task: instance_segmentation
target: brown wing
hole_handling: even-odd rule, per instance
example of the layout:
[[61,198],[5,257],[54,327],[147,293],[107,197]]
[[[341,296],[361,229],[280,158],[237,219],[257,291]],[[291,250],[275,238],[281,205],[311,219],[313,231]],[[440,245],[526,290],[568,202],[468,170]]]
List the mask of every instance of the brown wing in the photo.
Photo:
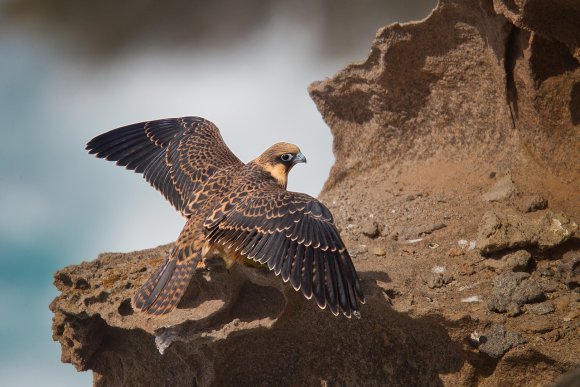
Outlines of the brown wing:
[[218,169],[237,164],[244,165],[231,151],[224,142],[217,127],[211,122],[199,117],[183,117],[144,122],[115,129],[94,138],[87,145],[86,150],[100,158],[105,158],[138,173],[142,173],[145,179],[155,188],[179,211],[186,216],[192,211],[188,206],[202,186],[204,181]]
[[305,194],[291,192],[280,189],[268,189],[255,191],[244,195],[234,204],[222,206],[204,224],[209,242],[235,249],[239,254],[265,264],[286,282],[290,281],[295,290],[301,289],[306,298],[314,297],[321,308],[328,307],[335,315],[341,310],[346,316],[359,315],[359,301],[364,303],[364,296],[360,282],[348,252],[344,245],[334,224],[332,216],[328,209],[317,200]]

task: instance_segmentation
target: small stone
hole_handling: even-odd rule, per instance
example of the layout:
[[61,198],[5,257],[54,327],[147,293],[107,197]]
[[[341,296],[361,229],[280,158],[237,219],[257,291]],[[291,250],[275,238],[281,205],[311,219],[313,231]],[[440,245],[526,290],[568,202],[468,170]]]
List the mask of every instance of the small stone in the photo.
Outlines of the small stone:
[[512,348],[526,343],[526,341],[516,332],[507,331],[503,325],[498,324],[494,324],[482,334],[479,340],[482,344],[478,348],[480,352],[484,353],[493,358],[499,359]]
[[492,299],[489,302],[488,307],[491,311],[495,311],[501,313],[509,312],[516,315],[520,313],[521,306],[527,303],[540,301],[545,298],[543,291],[535,280],[529,279],[529,274],[520,272],[516,273],[511,272],[507,272],[497,276],[493,281]]
[[501,261],[501,260],[490,258],[492,259],[485,259],[483,262],[484,267],[498,273],[502,271],[504,265]]
[[564,322],[567,322],[575,320],[579,318],[580,318],[580,308],[577,308],[577,309],[570,311],[563,319]]
[[531,303],[535,302],[540,301],[545,298],[545,295],[540,287],[536,281],[531,279],[529,279],[521,282],[521,283],[514,291],[511,296],[514,301],[520,305],[527,303]]
[[351,256],[355,257],[366,253],[368,252],[368,246],[363,244],[356,246],[355,248],[350,251]]
[[448,284],[454,280],[453,276],[443,273],[432,273],[434,272],[430,273],[426,280],[427,284],[430,289],[440,288]]
[[542,287],[543,291],[549,293],[553,293],[559,290],[560,286],[558,282],[551,280],[545,280],[539,285]]
[[557,246],[571,238],[578,229],[578,225],[562,214],[557,214],[550,212],[523,214],[511,209],[492,210],[485,213],[480,222],[478,233],[477,246],[481,254],[487,254],[508,249],[533,247],[537,246],[541,249],[547,249]]
[[459,247],[455,246],[451,248],[448,253],[448,256],[453,257],[461,256],[465,254],[465,251]]
[[526,271],[529,266],[531,255],[528,251],[524,250],[520,250],[513,253],[507,255],[502,258],[502,262],[504,260],[503,269],[507,271],[507,270],[515,272],[521,272]]
[[566,285],[570,289],[572,289],[580,287],[580,253],[577,251],[570,251],[565,253],[560,261],[556,267],[556,278]]
[[526,195],[520,202],[518,208],[523,212],[532,212],[545,209],[548,207],[548,201],[540,195]]
[[470,276],[474,274],[476,272],[473,265],[467,262],[460,262],[458,266],[458,271],[459,275],[464,276]]
[[571,297],[568,293],[554,300],[554,305],[557,312],[561,314],[565,312],[568,308],[571,302]]
[[514,303],[510,303],[505,314],[509,317],[515,317],[519,316],[522,312],[522,311],[521,307],[518,304]]
[[554,324],[545,318],[538,319],[538,316],[536,319],[531,321],[523,321],[519,323],[519,329],[525,332],[530,333],[544,333],[549,332],[555,329]]
[[548,301],[541,303],[537,304],[529,305],[526,306],[526,311],[538,315],[543,315],[547,314],[552,313],[555,311],[555,307],[553,303]]
[[385,250],[383,248],[379,247],[376,247],[372,249],[372,253],[377,256],[385,256],[386,254]]
[[494,185],[490,188],[491,189],[482,196],[485,201],[492,202],[502,201],[510,198],[516,194],[517,190],[512,180],[510,175],[506,175],[496,181]]
[[379,226],[375,221],[370,220],[363,225],[361,230],[362,234],[370,238],[376,238],[379,234],[380,233]]

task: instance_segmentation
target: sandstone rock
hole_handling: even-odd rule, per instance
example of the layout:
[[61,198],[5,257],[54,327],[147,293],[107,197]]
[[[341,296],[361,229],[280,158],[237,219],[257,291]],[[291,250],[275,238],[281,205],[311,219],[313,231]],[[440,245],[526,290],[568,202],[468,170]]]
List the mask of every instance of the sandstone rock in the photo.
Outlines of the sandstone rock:
[[504,264],[501,260],[493,258],[489,258],[491,259],[485,259],[483,263],[485,267],[495,272],[499,272],[503,271],[503,268]]
[[511,271],[517,272],[518,271],[527,271],[532,255],[525,250],[519,250],[515,252],[504,256],[499,259],[491,258],[484,261],[484,265],[496,272]]
[[517,333],[506,330],[504,326],[499,324],[495,324],[485,331],[478,341],[483,342],[478,348],[480,352],[484,353],[493,358],[500,358],[512,348],[526,343],[526,341]]
[[554,323],[545,318],[537,317],[531,320],[519,322],[518,329],[524,332],[533,334],[537,334],[546,333],[555,330],[555,326]]
[[372,253],[377,256],[385,256],[386,254],[386,250],[381,247],[376,247],[372,249]]
[[555,307],[553,303],[549,301],[541,303],[530,305],[526,305],[526,311],[537,315],[543,315],[552,313],[555,311]]
[[519,203],[519,207],[520,211],[525,212],[532,212],[545,209],[548,207],[548,201],[543,197],[539,195],[529,195],[522,198]]
[[571,302],[571,296],[567,294],[566,294],[554,300],[554,305],[557,312],[561,313],[565,313],[568,309]]
[[492,210],[485,213],[480,223],[478,232],[477,247],[483,255],[507,249],[537,246],[541,249],[551,248],[560,244],[571,238],[579,227],[564,214],[555,214],[551,212],[527,214],[521,214],[511,209],[503,211]]
[[[351,64],[332,77],[312,84],[309,92],[335,137],[333,148],[337,161],[324,188],[329,189],[342,181],[366,174],[374,168],[391,166],[395,162],[416,161],[443,154],[448,159],[460,160],[470,156],[482,157],[486,160],[506,154],[513,160],[516,153],[509,150],[510,139],[514,137],[516,146],[524,146],[521,152],[571,182],[580,176],[577,166],[578,151],[570,147],[577,139],[577,126],[580,121],[580,67],[575,42],[580,31],[573,15],[578,15],[578,3],[570,0],[540,7],[541,1],[526,1],[519,11],[513,12],[510,2],[492,1],[476,2],[442,0],[436,10],[424,22],[405,25],[396,24],[379,29],[366,61]],[[547,32],[546,25],[556,26]],[[567,22],[559,23],[563,14]],[[544,20],[547,13],[554,19]]]
[[517,1],[503,0],[494,0],[493,2],[495,11],[502,14],[518,27],[533,31],[551,39],[558,41],[566,45],[572,55],[580,62],[580,38],[578,34],[579,27],[577,21],[580,16],[580,4],[573,0],[559,0],[556,7],[552,7],[542,1],[526,0]]
[[426,280],[427,284],[430,289],[440,288],[450,283],[454,280],[453,276],[446,273],[430,273],[427,278]]
[[[363,281],[368,297],[360,319],[339,318],[319,308],[266,270],[237,266],[228,271],[218,260],[208,272],[197,272],[178,308],[164,318],[147,318],[132,309],[130,299],[168,249],[164,247],[127,254],[103,254],[97,260],[65,268],[55,274],[55,284],[61,293],[50,306],[54,314],[53,338],[62,345],[62,361],[71,363],[80,371],[93,369],[96,385],[274,385],[285,384],[302,385],[316,383],[321,379],[338,384],[374,384],[406,382],[416,385],[438,377],[439,368],[451,372],[459,368],[462,352],[441,327],[429,320],[415,319],[388,308],[383,290],[370,281]],[[75,290],[74,282],[85,280],[90,287]],[[368,360],[368,356],[390,366],[383,368]]]
[[367,245],[361,244],[362,245],[358,245],[352,249],[350,251],[351,256],[356,257],[360,256],[367,253],[368,251],[369,250]]
[[484,260],[484,265],[489,268],[496,272],[511,271],[515,272],[526,271],[529,265],[531,257],[531,254],[525,250],[519,250],[515,252],[508,254],[504,256],[499,259],[492,258]]
[[531,254],[525,250],[519,250],[515,252],[502,257],[502,260],[505,262],[503,266],[504,270],[507,270],[515,272],[526,271],[529,266],[531,258]]
[[380,233],[379,224],[375,221],[366,221],[368,222],[364,223],[361,230],[362,234],[370,238],[376,238]]
[[465,250],[457,246],[454,246],[448,251],[448,255],[451,257],[458,257],[464,255],[465,255]]
[[514,184],[510,175],[506,175],[495,182],[488,192],[483,195],[483,200],[490,202],[494,202],[506,200],[512,197],[517,194],[517,190]]

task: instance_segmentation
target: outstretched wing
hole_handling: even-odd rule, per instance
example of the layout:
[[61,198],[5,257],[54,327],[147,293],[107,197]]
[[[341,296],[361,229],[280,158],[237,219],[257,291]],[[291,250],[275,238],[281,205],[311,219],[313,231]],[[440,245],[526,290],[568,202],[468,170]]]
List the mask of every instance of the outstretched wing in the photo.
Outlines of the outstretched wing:
[[278,189],[267,189],[254,191],[242,197],[233,205],[223,205],[204,224],[210,243],[222,245],[258,262],[267,264],[269,268],[282,277],[285,282],[290,281],[295,290],[300,290],[308,298],[314,297],[319,307],[323,308],[327,306],[336,315],[340,310],[347,316],[358,315],[359,301],[364,303],[364,296],[360,282],[348,252],[334,224],[330,211],[319,201],[307,195]]
[[100,158],[104,158],[143,175],[146,180],[155,188],[179,211],[186,216],[191,210],[188,206],[207,178],[221,168],[242,163],[231,151],[224,142],[217,127],[209,121],[199,117],[183,117],[144,122],[115,129],[94,138],[87,144],[86,149]]

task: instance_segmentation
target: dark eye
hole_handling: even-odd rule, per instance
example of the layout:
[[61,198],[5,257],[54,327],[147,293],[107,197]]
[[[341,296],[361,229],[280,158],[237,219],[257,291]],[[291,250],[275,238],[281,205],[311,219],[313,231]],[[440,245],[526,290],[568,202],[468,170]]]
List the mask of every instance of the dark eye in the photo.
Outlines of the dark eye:
[[293,156],[292,154],[288,153],[287,154],[283,154],[280,158],[282,161],[287,162],[292,160]]

